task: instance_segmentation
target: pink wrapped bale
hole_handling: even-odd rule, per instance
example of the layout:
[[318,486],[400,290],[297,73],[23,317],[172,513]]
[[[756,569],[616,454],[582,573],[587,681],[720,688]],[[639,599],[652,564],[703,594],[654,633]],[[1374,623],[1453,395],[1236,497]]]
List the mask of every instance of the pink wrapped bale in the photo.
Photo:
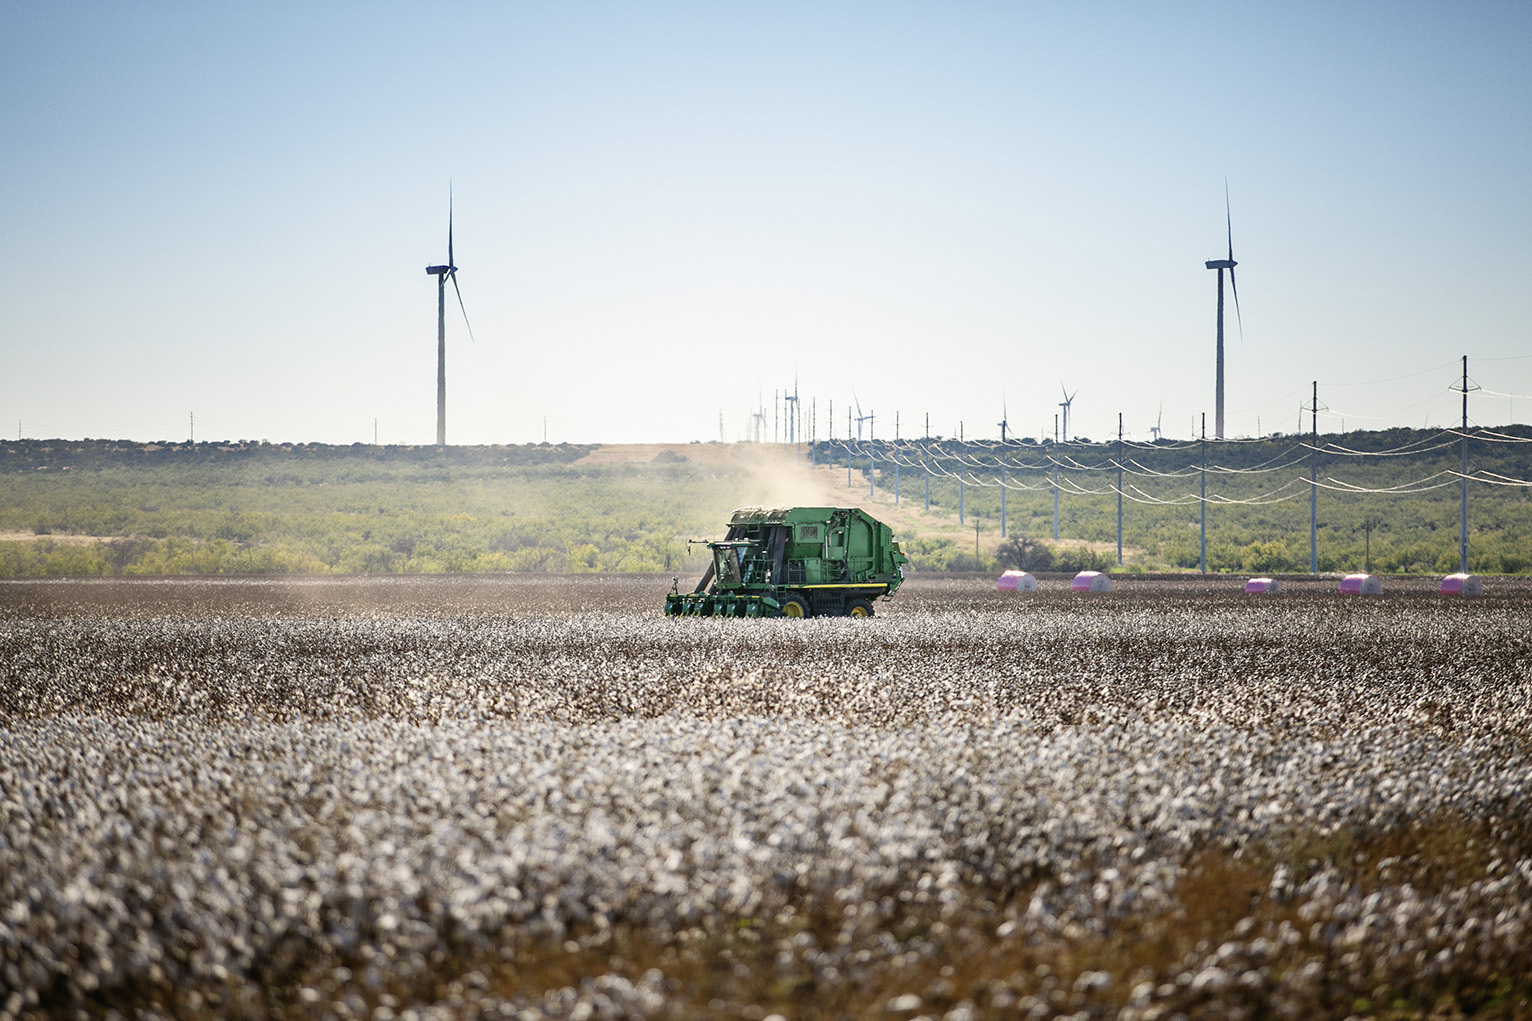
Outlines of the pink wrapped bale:
[[1004,592],[1037,592],[1037,581],[1034,575],[1028,572],[1016,570],[1007,570],[1001,574],[997,582],[997,590]]
[[1444,577],[1440,586],[1440,594],[1446,595],[1483,596],[1483,581],[1479,576],[1465,573],[1455,573]]
[[1095,571],[1081,571],[1074,577],[1071,587],[1073,592],[1094,593],[1111,592],[1111,581],[1108,575]]
[[1345,576],[1340,582],[1340,590],[1341,594],[1368,595],[1382,595],[1382,584],[1381,579],[1370,574],[1359,573]]
[[1244,591],[1248,594],[1275,594],[1281,591],[1280,583],[1276,580],[1271,578],[1252,578],[1245,583]]

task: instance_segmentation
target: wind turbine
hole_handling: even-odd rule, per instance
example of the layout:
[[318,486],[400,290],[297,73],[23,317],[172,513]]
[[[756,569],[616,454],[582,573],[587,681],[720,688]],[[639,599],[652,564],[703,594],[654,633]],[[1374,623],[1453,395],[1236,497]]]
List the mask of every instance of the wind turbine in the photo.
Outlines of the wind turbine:
[[787,417],[787,443],[796,444],[796,428],[798,413],[798,379],[795,372],[794,386],[792,393],[784,396],[784,402],[791,404],[792,408]]
[[1233,296],[1242,339],[1242,319],[1240,315],[1234,269],[1237,264],[1233,256],[1232,243],[1232,223],[1229,206],[1227,182],[1226,187],[1226,226],[1228,234],[1228,259],[1210,260],[1205,262],[1205,268],[1218,270],[1217,333],[1215,408],[1215,438],[1223,440],[1225,433],[1224,309],[1224,270],[1228,269],[1231,292]]
[[1163,403],[1161,402],[1159,411],[1157,418],[1156,425],[1150,428],[1153,442],[1157,442],[1161,435],[1162,431]]
[[1002,420],[998,424],[1001,430],[1001,442],[1003,446],[1006,442],[1006,435],[1008,427],[1008,415],[1005,398],[1003,394],[1002,415]]
[[1061,381],[1061,392],[1065,399],[1058,404],[1062,411],[1063,441],[1068,443],[1069,427],[1069,415],[1073,399],[1077,395],[1078,390],[1073,394],[1069,394]]
[[457,270],[453,257],[452,224],[452,196],[449,184],[449,224],[447,264],[426,267],[427,274],[436,276],[438,285],[438,326],[437,421],[436,442],[439,447],[446,446],[446,369],[445,346],[445,281],[451,279],[458,298],[465,324],[471,340],[472,334],[459,288],[455,277]]
[[[858,441],[862,441],[862,426],[864,422],[871,423],[875,422],[875,413],[871,412],[863,414],[860,407],[859,400],[853,392],[853,398],[856,405],[857,416],[856,419],[857,425]],[[869,423],[869,438],[873,426]]]

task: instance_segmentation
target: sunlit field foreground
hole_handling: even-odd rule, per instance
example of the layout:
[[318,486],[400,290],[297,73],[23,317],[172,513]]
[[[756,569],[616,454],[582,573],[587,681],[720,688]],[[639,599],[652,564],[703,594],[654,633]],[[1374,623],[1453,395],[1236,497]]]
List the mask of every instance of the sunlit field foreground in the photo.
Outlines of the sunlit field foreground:
[[1122,582],[1110,596],[1074,596],[1057,580],[1036,596],[996,594],[992,580],[915,577],[869,621],[662,618],[669,577],[0,582],[0,1016],[675,1018],[1089,1018],[1532,1017],[1532,588],[1494,580],[1485,599],[1446,601],[1428,583],[1392,583],[1383,598],[1343,600],[1330,583],[1294,584],[1280,597],[1244,597],[1237,582]]

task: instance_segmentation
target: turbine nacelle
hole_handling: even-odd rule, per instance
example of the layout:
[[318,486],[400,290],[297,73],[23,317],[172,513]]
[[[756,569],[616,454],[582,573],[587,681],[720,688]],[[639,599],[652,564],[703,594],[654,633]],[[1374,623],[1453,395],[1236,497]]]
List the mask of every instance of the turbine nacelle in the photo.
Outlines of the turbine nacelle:
[[1232,270],[1238,263],[1232,259],[1226,259],[1224,260],[1213,260],[1204,262],[1207,269],[1227,269]]

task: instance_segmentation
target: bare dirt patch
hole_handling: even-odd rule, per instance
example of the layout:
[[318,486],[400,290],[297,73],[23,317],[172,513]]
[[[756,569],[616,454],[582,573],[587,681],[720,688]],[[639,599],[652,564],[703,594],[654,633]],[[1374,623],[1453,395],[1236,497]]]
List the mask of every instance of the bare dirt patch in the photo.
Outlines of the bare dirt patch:
[[46,541],[59,545],[80,546],[113,541],[125,537],[64,534],[39,534],[32,532],[0,531],[0,542],[23,542]]

